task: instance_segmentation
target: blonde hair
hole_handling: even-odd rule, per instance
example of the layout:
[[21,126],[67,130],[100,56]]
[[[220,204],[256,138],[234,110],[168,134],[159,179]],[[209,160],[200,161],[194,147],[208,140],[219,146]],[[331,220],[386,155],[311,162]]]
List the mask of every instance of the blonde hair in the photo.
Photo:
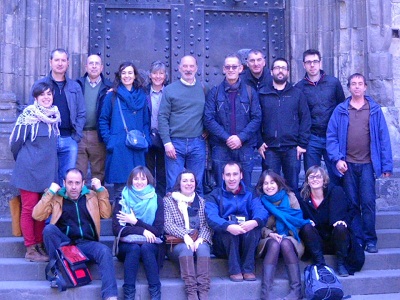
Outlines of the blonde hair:
[[311,193],[311,188],[308,182],[308,178],[310,174],[318,173],[319,171],[323,178],[323,186],[324,188],[328,186],[330,180],[328,174],[326,170],[320,166],[316,165],[314,165],[308,169],[305,175],[305,179],[302,190],[301,190],[300,194],[303,199],[307,199],[310,197]]

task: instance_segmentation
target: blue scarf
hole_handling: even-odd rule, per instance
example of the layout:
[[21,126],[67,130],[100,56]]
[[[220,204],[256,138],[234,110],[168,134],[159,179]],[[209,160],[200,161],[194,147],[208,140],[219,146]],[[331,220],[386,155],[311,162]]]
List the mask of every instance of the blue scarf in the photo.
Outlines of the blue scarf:
[[121,84],[118,88],[117,93],[118,98],[122,101],[125,102],[127,107],[132,111],[136,111],[142,109],[145,105],[146,101],[146,97],[144,91],[141,89],[137,89],[133,87],[131,91],[128,91],[125,86]]
[[155,219],[155,215],[157,210],[157,195],[153,186],[149,184],[142,190],[138,191],[132,186],[131,188],[125,187],[122,192],[122,200],[118,203],[120,203],[122,208],[121,210],[125,213],[130,214],[132,209],[135,214],[137,219],[139,219],[147,224],[152,225]]
[[[305,225],[310,223],[309,219],[304,221],[302,211],[299,209],[294,209],[290,207],[290,203],[288,195],[284,189],[272,196],[269,196],[264,194],[261,198],[261,200],[266,209],[276,218],[276,228],[278,234],[288,236],[290,230],[297,241],[301,242],[300,241],[297,230]],[[278,201],[282,201],[279,205],[274,203],[280,202]]]

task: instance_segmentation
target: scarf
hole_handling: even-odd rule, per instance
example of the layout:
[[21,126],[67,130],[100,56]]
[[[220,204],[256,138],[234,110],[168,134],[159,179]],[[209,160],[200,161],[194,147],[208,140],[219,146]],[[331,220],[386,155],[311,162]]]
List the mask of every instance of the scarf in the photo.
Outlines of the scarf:
[[182,214],[184,219],[185,225],[186,230],[190,230],[190,224],[189,220],[188,209],[189,203],[193,203],[196,193],[194,193],[190,196],[186,196],[179,192],[172,192],[171,197],[177,202],[178,206],[178,208]]
[[120,203],[122,208],[121,210],[125,213],[130,214],[132,208],[137,218],[147,224],[152,225],[155,219],[156,212],[158,207],[157,202],[157,195],[153,186],[149,184],[142,190],[138,191],[132,186],[131,188],[125,187],[122,192],[122,198],[119,203]]
[[[289,235],[289,231],[291,231],[296,240],[300,242],[300,239],[297,230],[305,225],[310,223],[310,220],[304,220],[302,212],[300,209],[295,209],[291,208],[288,195],[284,189],[272,196],[269,196],[264,194],[261,198],[261,200],[266,209],[276,218],[276,225],[277,233],[281,235]],[[274,203],[280,202],[278,201],[282,201],[279,205]]]
[[125,102],[127,107],[132,111],[136,111],[142,109],[145,105],[146,101],[146,97],[144,91],[143,93],[142,89],[137,89],[133,87],[131,91],[128,91],[125,86],[121,84],[118,88],[117,92],[117,96],[121,101]]
[[51,136],[52,130],[57,137],[60,134],[58,126],[61,122],[60,112],[56,106],[51,106],[50,108],[46,108],[38,104],[35,99],[34,104],[27,106],[19,116],[13,129],[9,139],[10,145],[16,133],[15,141],[19,139],[21,133],[21,129],[24,125],[23,135],[23,139],[25,143],[29,125],[31,128],[31,139],[32,143],[36,138],[38,133],[39,123],[42,122],[48,125],[49,138]]

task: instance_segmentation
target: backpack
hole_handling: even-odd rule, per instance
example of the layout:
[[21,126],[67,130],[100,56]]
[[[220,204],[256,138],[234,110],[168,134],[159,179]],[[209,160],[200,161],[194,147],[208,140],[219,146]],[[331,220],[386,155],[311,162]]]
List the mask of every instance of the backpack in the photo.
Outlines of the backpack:
[[90,260],[84,255],[76,245],[67,245],[61,247],[56,250],[57,258],[50,260],[45,270],[46,279],[50,281],[52,288],[58,288],[60,292],[70,288],[81,286],[88,284],[92,281],[91,275],[85,263]]
[[304,274],[305,294],[307,299],[312,300],[337,300],[342,299],[344,295],[342,285],[335,274],[335,272],[329,267],[325,265],[320,264],[316,265],[314,264],[312,265],[308,265],[304,270]]

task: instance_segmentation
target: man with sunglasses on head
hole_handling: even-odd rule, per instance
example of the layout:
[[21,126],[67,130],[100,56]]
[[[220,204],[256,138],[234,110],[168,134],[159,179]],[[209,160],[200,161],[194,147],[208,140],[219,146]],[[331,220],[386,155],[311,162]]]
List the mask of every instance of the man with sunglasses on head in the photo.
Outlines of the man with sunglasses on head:
[[314,49],[308,49],[303,54],[303,65],[306,72],[305,77],[295,85],[305,94],[310,111],[311,117],[311,131],[310,140],[304,158],[304,169],[307,170],[312,166],[317,165],[321,166],[321,157],[324,158],[325,165],[329,175],[331,183],[338,185],[340,184],[339,178],[335,174],[335,167],[329,159],[326,149],[326,132],[329,120],[332,113],[336,106],[344,101],[345,97],[341,83],[338,79],[325,73],[321,68],[321,55],[319,51]]
[[254,148],[258,139],[255,133],[259,131],[261,122],[261,113],[258,96],[256,90],[246,84],[238,77],[243,69],[240,59],[236,54],[229,54],[225,59],[223,67],[223,71],[225,78],[220,85],[214,87],[207,95],[204,116],[204,124],[210,135],[210,142],[212,149],[212,168],[214,172],[215,179],[218,187],[222,187],[222,179],[221,175],[225,164],[230,161],[237,161],[242,165],[243,171],[243,181],[247,187],[251,187],[251,176],[253,165]]
[[306,152],[310,134],[311,118],[306,98],[302,91],[292,85],[288,80],[290,71],[288,61],[284,58],[278,58],[273,61],[271,68],[271,73],[273,80],[270,84],[262,88],[259,92],[260,104],[262,113],[261,134],[257,145],[258,151],[262,158],[262,170],[270,169],[279,174],[283,171],[283,175],[293,192],[298,193],[298,186],[301,155]]

